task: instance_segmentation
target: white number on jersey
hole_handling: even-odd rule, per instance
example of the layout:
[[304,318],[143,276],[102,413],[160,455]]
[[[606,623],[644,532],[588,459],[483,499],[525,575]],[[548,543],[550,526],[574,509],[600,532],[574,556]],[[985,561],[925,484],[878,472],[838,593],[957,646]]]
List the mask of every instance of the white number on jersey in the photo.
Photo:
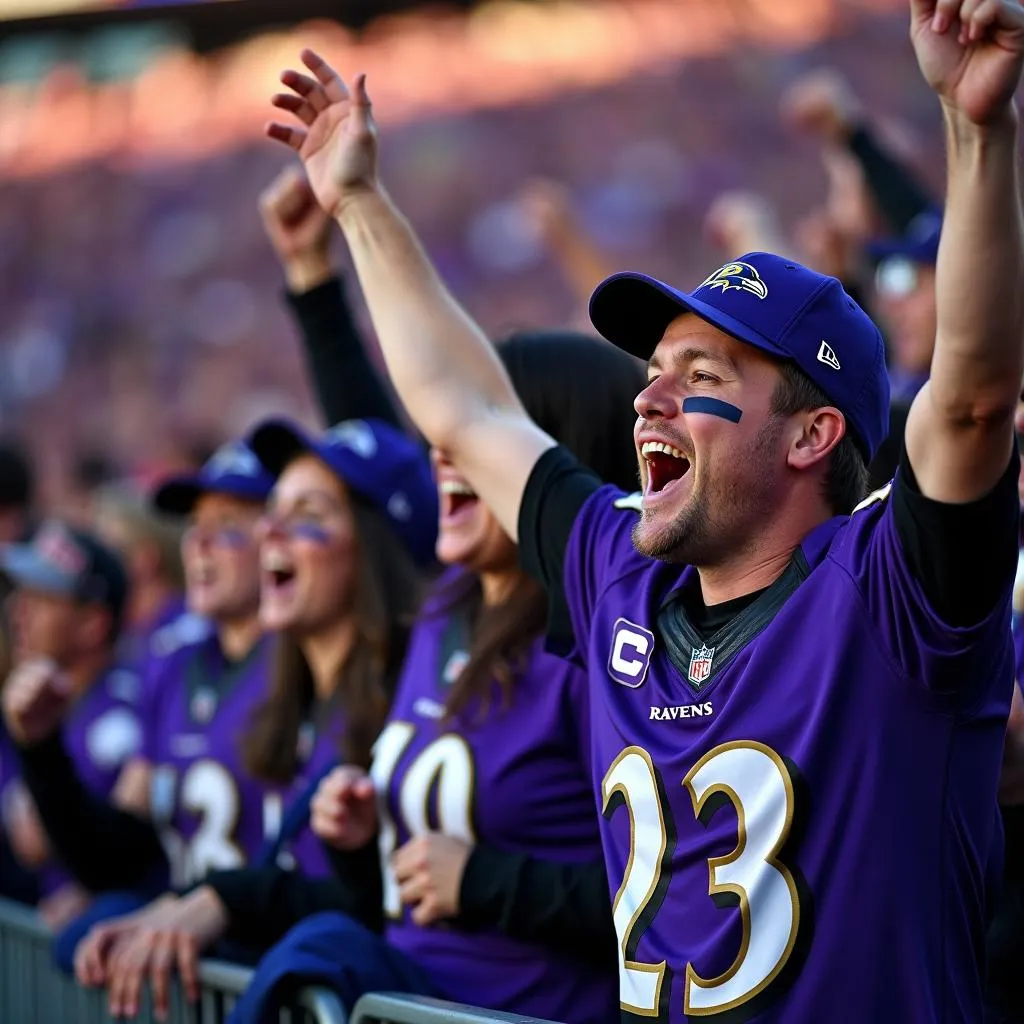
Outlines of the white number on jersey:
[[[799,892],[791,873],[777,858],[791,830],[794,812],[794,791],[791,776],[782,758],[767,746],[750,740],[721,744],[702,757],[683,780],[699,821],[705,811],[719,806],[709,798],[722,793],[732,805],[738,818],[738,843],[731,855],[709,859],[709,897],[728,892],[739,902],[744,933],[735,962],[717,978],[703,979],[691,963],[686,966],[683,1012],[692,1017],[717,1015],[743,1005],[766,989],[784,968],[795,946],[800,920]],[[612,797],[619,793],[630,819],[631,848],[625,873],[613,905],[613,918],[619,940],[620,1002],[625,1011],[648,1017],[659,1017],[666,963],[637,963],[633,958],[644,927],[657,911],[669,879],[662,877],[672,853],[668,839],[674,830],[666,818],[658,777],[648,752],[636,746],[626,748],[612,764],[603,781],[603,812],[607,818],[616,812]]]
[[[431,831],[428,808],[431,792],[436,794],[437,832],[472,844],[475,840],[472,824],[472,807],[475,773],[472,752],[463,738],[455,734],[446,734],[435,739],[418,754],[409,766],[401,782],[398,795],[398,811],[411,838]],[[391,918],[400,917],[402,910],[398,885],[391,867],[391,858],[397,846],[397,828],[388,805],[387,796],[397,764],[415,735],[415,725],[397,721],[387,724],[374,746],[371,774],[378,797],[378,811],[380,818],[379,844],[384,884],[384,910]]]
[[[162,828],[162,839],[171,869],[171,881],[174,886],[190,885],[211,871],[236,868],[245,864],[246,856],[235,840],[241,806],[239,788],[233,775],[218,761],[207,759],[192,763],[183,773],[177,796],[183,809],[199,817],[199,826],[187,844],[175,828]],[[151,804],[158,819],[172,821],[178,772],[172,766],[162,765],[155,768],[151,785]],[[282,819],[282,799],[279,793],[266,793],[263,803],[263,835],[269,839],[278,833]],[[282,854],[282,866],[288,866],[287,860]]]
[[210,871],[236,868],[245,863],[245,856],[233,840],[240,809],[240,799],[237,785],[232,775],[218,761],[202,760],[190,766],[182,777],[180,797],[182,806],[190,812],[200,816],[200,824],[188,846],[189,868],[193,880],[202,877]]

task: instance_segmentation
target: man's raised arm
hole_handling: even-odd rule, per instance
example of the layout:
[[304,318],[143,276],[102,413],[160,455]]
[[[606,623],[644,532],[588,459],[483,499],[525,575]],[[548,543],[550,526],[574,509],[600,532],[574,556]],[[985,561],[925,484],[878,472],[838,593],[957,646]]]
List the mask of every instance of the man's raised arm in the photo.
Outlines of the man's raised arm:
[[294,148],[304,162],[311,187],[321,205],[335,217],[345,233],[391,378],[412,419],[430,442],[447,454],[514,538],[519,506],[529,474],[541,455],[555,443],[528,419],[490,342],[445,288],[404,217],[395,208],[377,178],[376,133],[363,76],[356,76],[350,93],[342,79],[318,56],[307,49],[301,58],[314,77],[292,71],[283,72],[281,80],[292,92],[273,97],[274,105],[297,116],[301,126],[268,125],[266,134]]
[[1019,0],[911,0],[912,38],[923,75],[942,100],[948,151],[948,195],[937,268],[937,335],[930,381],[918,395],[909,415],[906,439],[908,455],[922,494],[947,503],[966,503],[987,494],[1006,471],[1013,441],[1013,421],[1024,372],[1024,244],[1018,164],[1018,121],[1013,96],[1020,80],[1024,51],[1024,11]]

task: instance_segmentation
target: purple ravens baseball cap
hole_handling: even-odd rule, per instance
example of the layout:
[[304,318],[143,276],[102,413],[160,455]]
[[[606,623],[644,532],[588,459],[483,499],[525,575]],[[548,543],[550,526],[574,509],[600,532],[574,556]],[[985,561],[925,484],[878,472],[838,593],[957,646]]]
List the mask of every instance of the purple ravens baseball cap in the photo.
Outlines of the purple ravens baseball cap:
[[214,453],[197,473],[172,477],[162,484],[155,492],[153,502],[159,510],[177,515],[188,515],[203,494],[216,493],[254,502],[264,502],[274,486],[275,479],[248,445],[238,440],[224,445]]
[[934,265],[937,261],[943,221],[942,209],[932,208],[920,214],[911,222],[903,236],[897,238],[877,240],[867,244],[866,250],[868,256],[875,264],[892,259],[901,259],[925,265]]
[[372,419],[343,421],[315,438],[291,421],[276,419],[260,424],[250,436],[249,443],[259,458],[276,477],[296,455],[306,452],[316,455],[354,492],[370,503],[385,519],[418,563],[427,565],[433,561],[438,522],[438,504],[437,491],[427,455],[423,448],[400,430],[382,421]]
[[671,321],[689,311],[733,337],[778,358],[792,361],[824,392],[845,417],[853,437],[869,462],[887,433],[890,390],[883,339],[877,327],[835,278],[823,275],[790,260],[768,253],[750,253],[717,269],[691,294],[639,273],[617,273],[598,286],[590,301],[590,317],[598,332],[610,342],[643,360],[649,359]]

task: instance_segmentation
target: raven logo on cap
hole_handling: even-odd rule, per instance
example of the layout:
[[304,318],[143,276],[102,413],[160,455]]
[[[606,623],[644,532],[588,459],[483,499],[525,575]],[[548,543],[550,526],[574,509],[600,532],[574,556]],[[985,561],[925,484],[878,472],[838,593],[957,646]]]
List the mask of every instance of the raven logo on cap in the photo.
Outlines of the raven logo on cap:
[[205,468],[207,472],[218,476],[231,475],[250,477],[257,477],[261,470],[261,465],[255,454],[241,443],[237,442],[229,442],[219,448],[209,460]]
[[761,278],[757,270],[750,264],[738,261],[726,264],[712,274],[701,284],[699,288],[721,289],[723,293],[731,289],[742,290],[754,295],[760,299],[765,299],[768,294],[768,288]]
[[328,430],[325,436],[331,445],[339,444],[348,448],[364,459],[370,459],[374,457],[378,448],[377,439],[369,425],[361,420],[348,420],[337,424]]

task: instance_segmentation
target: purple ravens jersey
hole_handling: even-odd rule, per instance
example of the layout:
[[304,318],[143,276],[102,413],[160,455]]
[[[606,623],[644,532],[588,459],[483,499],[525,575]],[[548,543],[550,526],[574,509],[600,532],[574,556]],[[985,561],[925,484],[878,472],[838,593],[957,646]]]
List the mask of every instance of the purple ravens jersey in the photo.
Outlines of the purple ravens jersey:
[[187,614],[183,597],[175,596],[168,600],[148,619],[125,630],[118,642],[117,653],[119,662],[143,673],[150,656],[150,647],[154,637],[159,631],[183,618]]
[[409,838],[430,831],[561,862],[583,862],[600,856],[597,817],[579,728],[579,710],[586,681],[580,672],[545,653],[539,640],[516,679],[510,704],[505,707],[497,690],[487,711],[470,706],[456,721],[444,721],[448,687],[466,662],[466,634],[461,617],[438,614],[435,606],[424,613],[413,633],[390,717],[375,746],[372,774],[381,804],[381,845],[388,941],[426,970],[437,987],[453,1000],[567,1022],[605,1022],[616,1013],[616,978],[572,957],[492,932],[466,932],[444,926],[418,927],[403,910],[389,859]]
[[1015,655],[1015,663],[1018,682],[1024,676],[1024,622],[1019,614],[1015,614],[1013,622],[1013,635]]
[[280,849],[276,861],[282,867],[299,870],[308,877],[326,877],[331,874],[332,868],[324,845],[309,826],[309,811],[308,802],[316,788],[315,784],[333,767],[340,762],[342,720],[336,715],[318,731],[309,723],[300,729],[299,746],[300,771],[291,785],[282,789],[268,789],[265,804],[266,841],[271,842],[279,835],[282,824],[286,824],[291,808],[305,797],[304,811],[294,832],[279,843]]
[[672,594],[700,586],[695,569],[651,561],[635,553],[630,539],[636,516],[633,501],[606,487],[589,497],[574,525],[566,556],[564,583],[576,641],[571,657],[588,669],[593,764],[619,947],[620,996],[623,1013],[666,1021],[857,1022],[981,1021],[985,884],[998,869],[1002,840],[995,801],[1013,674],[1009,599],[972,628],[951,628],[932,611],[902,549],[888,495],[848,516],[824,523],[808,536],[779,580],[712,636],[698,636]]
[[13,742],[7,732],[5,723],[0,716],[0,827],[5,823],[4,808],[4,794],[10,784],[18,778],[19,774],[16,749]]
[[[263,640],[238,664],[226,663],[215,634],[210,634],[198,643],[176,646],[149,676],[147,726],[142,754],[152,766],[150,812],[165,842],[173,886],[187,886],[211,871],[239,867],[249,862],[277,832],[292,795],[301,791],[302,779],[282,788],[250,777],[242,765],[241,743],[255,709],[267,698],[269,640]],[[300,835],[292,845],[299,866],[313,875],[328,871],[327,858],[317,843],[303,841]],[[314,735],[306,730],[299,738],[307,756],[326,760],[325,744],[317,744]]]

